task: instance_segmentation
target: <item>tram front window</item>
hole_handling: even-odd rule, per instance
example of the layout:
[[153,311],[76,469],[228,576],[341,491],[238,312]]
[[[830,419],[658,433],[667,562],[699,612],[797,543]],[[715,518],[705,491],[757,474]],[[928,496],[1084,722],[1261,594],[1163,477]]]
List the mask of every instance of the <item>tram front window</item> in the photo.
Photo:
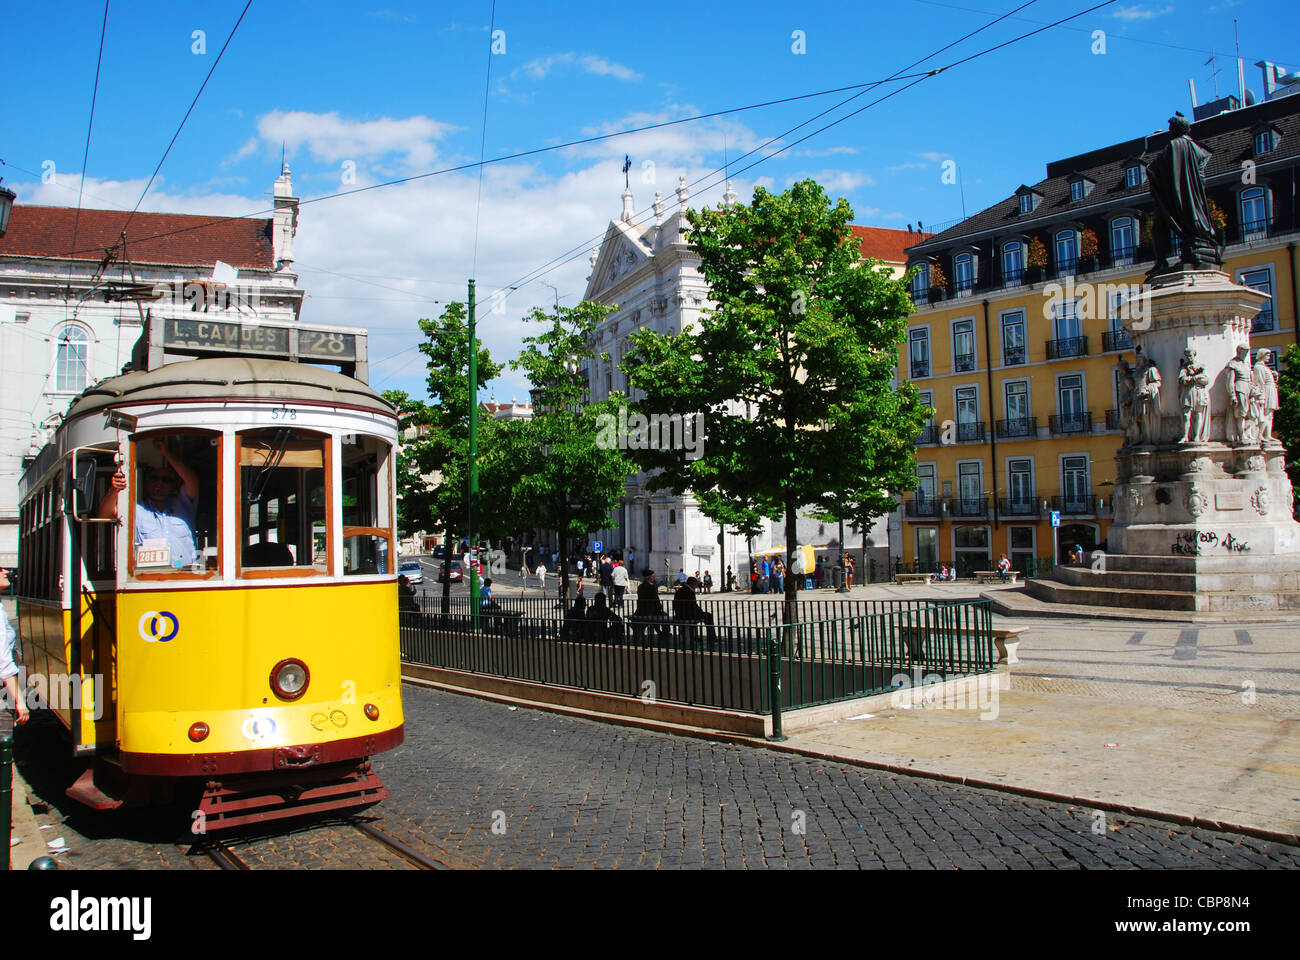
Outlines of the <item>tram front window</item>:
[[344,575],[383,574],[391,571],[392,530],[390,482],[390,445],[379,438],[362,434],[355,434],[342,437],[341,453]]
[[292,573],[329,572],[328,502],[326,466],[328,459],[328,439],[302,431],[284,428],[246,432],[240,435],[238,483],[240,568],[277,568]]
[[[216,435],[194,431],[180,432],[172,431],[138,436],[133,442],[133,459],[136,469],[136,500],[133,511],[132,568],[136,575],[169,574],[213,575],[219,566],[218,545],[218,503],[217,482],[220,442]],[[100,515],[116,515],[117,493],[111,484],[100,507]]]

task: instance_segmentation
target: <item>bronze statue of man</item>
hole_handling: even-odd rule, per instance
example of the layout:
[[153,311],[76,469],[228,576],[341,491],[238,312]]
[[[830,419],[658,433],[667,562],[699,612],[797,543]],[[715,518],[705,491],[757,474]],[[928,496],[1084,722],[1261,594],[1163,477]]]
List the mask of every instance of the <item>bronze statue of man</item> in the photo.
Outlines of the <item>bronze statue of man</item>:
[[1156,210],[1153,225],[1154,265],[1148,277],[1174,269],[1167,264],[1171,249],[1171,232],[1180,239],[1180,263],[1196,267],[1222,264],[1221,250],[1214,233],[1205,186],[1205,171],[1212,153],[1190,137],[1190,123],[1180,112],[1169,120],[1170,141],[1154,158],[1144,161]]

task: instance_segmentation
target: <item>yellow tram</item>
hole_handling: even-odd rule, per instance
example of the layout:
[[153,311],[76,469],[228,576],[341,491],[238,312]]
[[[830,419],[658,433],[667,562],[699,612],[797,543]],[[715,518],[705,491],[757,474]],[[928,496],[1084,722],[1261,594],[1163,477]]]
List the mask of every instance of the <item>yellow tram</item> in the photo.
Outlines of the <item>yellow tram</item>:
[[305,363],[246,354],[168,362],[102,381],[75,399],[57,433],[23,476],[20,488],[20,563],[18,613],[29,675],[70,734],[73,752],[91,762],[68,795],[99,808],[169,799],[181,787],[200,791],[195,831],[375,802],[388,796],[367,759],[403,742],[397,609],[394,475],[398,420],[392,407],[360,379]]

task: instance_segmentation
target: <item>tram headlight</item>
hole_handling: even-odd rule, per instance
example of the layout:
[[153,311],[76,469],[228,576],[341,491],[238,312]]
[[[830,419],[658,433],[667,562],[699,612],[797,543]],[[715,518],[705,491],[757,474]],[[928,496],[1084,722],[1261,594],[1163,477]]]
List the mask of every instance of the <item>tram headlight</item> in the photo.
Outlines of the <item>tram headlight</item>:
[[311,678],[306,664],[294,657],[280,661],[273,669],[270,680],[271,686],[276,695],[282,699],[292,701],[300,698],[305,692]]
[[192,724],[188,731],[189,739],[193,742],[197,743],[201,742],[207,738],[210,732],[209,724],[200,721]]
[[379,710],[377,706],[371,703],[366,703],[364,706],[364,712],[367,718],[372,721],[377,721],[379,717]]

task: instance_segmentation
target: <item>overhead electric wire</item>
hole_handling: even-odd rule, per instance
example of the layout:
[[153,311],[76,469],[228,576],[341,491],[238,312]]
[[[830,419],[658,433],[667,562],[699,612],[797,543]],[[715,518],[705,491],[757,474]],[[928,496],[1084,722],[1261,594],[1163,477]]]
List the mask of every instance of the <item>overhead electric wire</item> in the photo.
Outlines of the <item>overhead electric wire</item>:
[[[738,170],[718,168],[694,181],[689,186],[693,187],[721,172],[726,176],[747,170],[777,155],[895,95],[947,70],[975,59],[1116,2],[1116,0],[1105,0],[1095,6],[933,70],[915,76],[912,82],[862,107]],[[514,290],[576,259],[584,253],[588,244],[604,237],[604,232],[552,260],[511,284],[509,289]],[[897,79],[902,79],[903,73],[1008,18],[1032,4],[1035,0],[1029,0],[1007,13],[897,71]],[[868,91],[864,90],[741,155],[741,160],[859,97]],[[650,208],[645,209],[633,219],[642,218]],[[706,186],[705,191],[719,184],[719,180]]]
[[[134,215],[138,210],[195,107],[254,0],[247,1],[239,17],[214,61],[171,139],[135,205],[121,229],[120,233],[125,233]],[[143,239],[153,239],[152,238],[135,238],[134,242],[139,242]]]
[[[88,157],[94,117],[104,47],[109,6],[109,0],[105,0],[95,74],[92,89],[92,95],[83,155],[83,165],[79,182],[77,204],[70,247],[69,260],[76,248],[85,177],[88,165]],[[65,300],[65,306],[71,294],[71,282],[72,268],[70,263]]]

